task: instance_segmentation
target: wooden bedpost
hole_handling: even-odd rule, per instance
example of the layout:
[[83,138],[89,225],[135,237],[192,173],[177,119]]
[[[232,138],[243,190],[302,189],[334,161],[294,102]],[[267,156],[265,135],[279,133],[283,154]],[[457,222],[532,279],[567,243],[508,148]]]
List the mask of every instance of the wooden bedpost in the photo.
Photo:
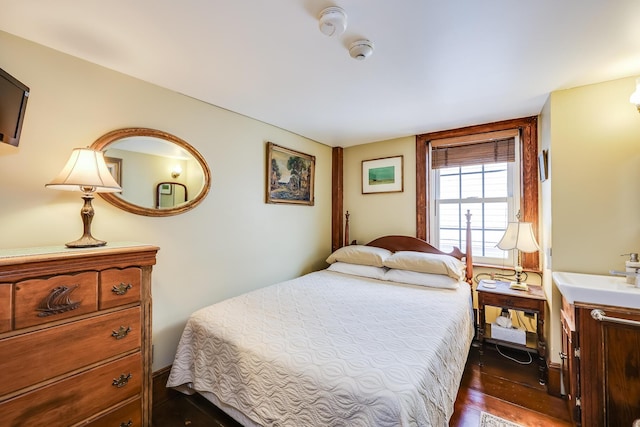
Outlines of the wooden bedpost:
[[344,240],[344,245],[342,246],[348,246],[349,244],[349,217],[350,215],[347,209],[345,216],[345,221]]
[[467,212],[465,215],[467,221],[466,224],[466,254],[465,258],[466,262],[466,281],[472,286],[473,277],[472,273],[473,271],[472,248],[471,216],[470,210],[467,210]]

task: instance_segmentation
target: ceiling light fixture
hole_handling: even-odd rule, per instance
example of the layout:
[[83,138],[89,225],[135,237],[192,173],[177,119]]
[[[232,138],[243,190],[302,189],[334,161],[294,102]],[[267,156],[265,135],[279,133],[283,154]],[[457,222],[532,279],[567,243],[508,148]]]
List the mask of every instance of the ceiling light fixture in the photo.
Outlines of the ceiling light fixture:
[[346,14],[342,8],[336,6],[332,6],[324,9],[320,14],[319,19],[319,28],[322,33],[329,37],[336,36],[340,36],[345,31],[347,23],[347,18]]
[[630,96],[630,102],[635,105],[638,110],[639,113],[640,111],[640,78],[636,78],[636,89],[634,93]]
[[349,52],[352,58],[359,60],[363,60],[370,56],[373,52],[374,47],[372,42],[363,38],[362,40],[358,40],[352,43],[349,48]]

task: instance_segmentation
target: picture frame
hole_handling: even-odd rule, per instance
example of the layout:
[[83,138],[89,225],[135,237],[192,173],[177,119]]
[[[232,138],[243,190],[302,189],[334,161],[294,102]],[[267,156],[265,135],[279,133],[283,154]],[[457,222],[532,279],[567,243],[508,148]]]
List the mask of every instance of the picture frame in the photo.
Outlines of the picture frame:
[[548,150],[542,150],[542,151],[538,156],[538,162],[540,181],[543,182],[547,180],[548,176]]
[[172,184],[170,183],[163,183],[159,184],[159,194],[164,195],[171,195],[172,193]]
[[122,186],[122,158],[110,157],[104,156],[105,162],[109,171],[118,185]]
[[403,192],[403,156],[398,156],[390,157],[366,160],[362,160],[362,194],[388,193],[393,192]]
[[267,149],[266,203],[275,204],[292,204],[314,206],[315,156],[307,154],[268,142]]

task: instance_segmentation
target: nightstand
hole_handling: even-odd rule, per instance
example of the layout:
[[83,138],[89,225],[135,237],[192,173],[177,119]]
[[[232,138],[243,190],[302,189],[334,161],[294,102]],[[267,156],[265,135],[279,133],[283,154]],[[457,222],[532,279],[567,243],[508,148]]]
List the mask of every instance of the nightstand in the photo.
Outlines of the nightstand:
[[[546,299],[542,287],[538,285],[528,285],[528,291],[510,289],[509,282],[492,281],[488,282],[480,281],[476,289],[478,298],[478,311],[477,338],[480,344],[480,364],[482,364],[484,348],[484,343],[492,343],[507,347],[518,349],[537,354],[539,366],[539,384],[545,384],[547,375],[546,358],[546,344],[544,336],[544,323]],[[486,324],[485,311],[485,306],[489,306],[520,311],[529,316],[535,315],[537,322],[536,332],[526,332],[526,344],[521,344],[493,337],[491,333],[491,324]]]

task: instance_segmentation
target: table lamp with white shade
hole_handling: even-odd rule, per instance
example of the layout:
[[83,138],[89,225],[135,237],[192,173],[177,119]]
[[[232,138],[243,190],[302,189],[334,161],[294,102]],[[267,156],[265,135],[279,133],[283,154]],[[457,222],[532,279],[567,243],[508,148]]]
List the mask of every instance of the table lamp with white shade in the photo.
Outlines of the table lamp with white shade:
[[62,190],[73,191],[81,191],[84,204],[81,210],[81,215],[84,227],[84,232],[81,238],[75,241],[66,243],[66,247],[75,248],[95,247],[107,245],[105,241],[95,239],[91,234],[91,224],[94,214],[94,210],[92,206],[92,201],[95,192],[118,192],[122,190],[111,174],[105,162],[103,152],[87,148],[75,148],[72,153],[67,163],[59,175],[46,185],[46,187]]
[[521,252],[530,253],[535,252],[540,250],[533,231],[532,223],[519,221],[517,222],[509,222],[504,235],[498,243],[497,248],[504,250],[511,250],[515,249],[517,252],[517,263],[515,267],[515,282],[511,282],[510,287],[513,289],[528,290],[527,284],[522,282]]

